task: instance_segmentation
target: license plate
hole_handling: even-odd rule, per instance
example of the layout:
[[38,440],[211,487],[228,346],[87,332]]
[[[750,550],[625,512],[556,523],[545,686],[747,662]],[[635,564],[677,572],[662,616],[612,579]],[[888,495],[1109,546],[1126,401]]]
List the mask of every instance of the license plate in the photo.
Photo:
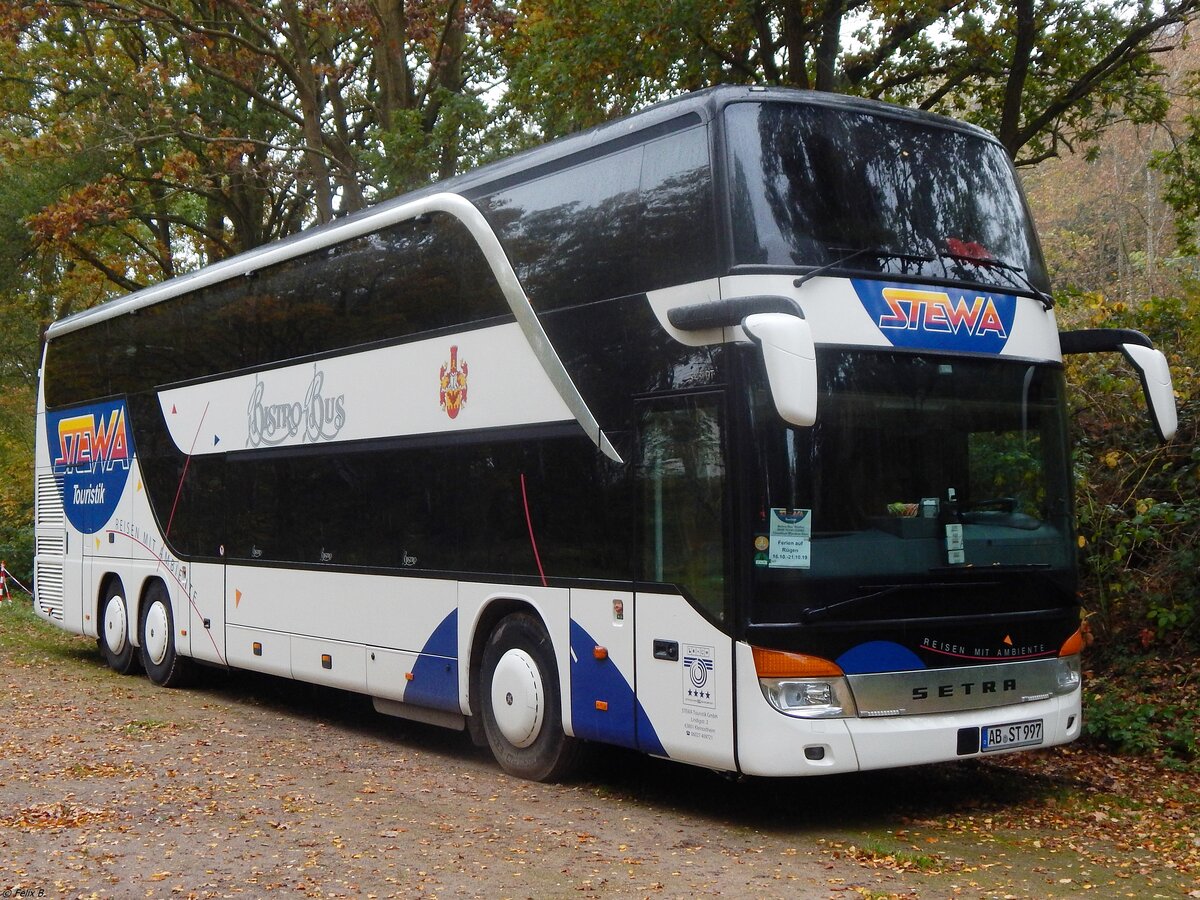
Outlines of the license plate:
[[1036,719],[985,727],[981,729],[981,752],[996,751],[1025,746],[1040,745],[1043,741],[1043,719]]

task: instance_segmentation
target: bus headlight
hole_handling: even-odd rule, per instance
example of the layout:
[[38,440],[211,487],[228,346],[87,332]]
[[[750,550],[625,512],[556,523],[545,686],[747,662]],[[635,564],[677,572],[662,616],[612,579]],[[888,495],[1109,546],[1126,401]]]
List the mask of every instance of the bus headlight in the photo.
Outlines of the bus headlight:
[[853,699],[848,686],[844,678],[824,680],[760,678],[760,686],[764,695],[774,708],[788,715],[805,718],[829,718],[855,716],[855,709]]
[[1081,682],[1081,660],[1079,655],[1059,657],[1056,675],[1057,681],[1057,694],[1067,694],[1079,689]]
[[1061,695],[1070,693],[1081,687],[1081,655],[1084,648],[1083,632],[1079,630],[1072,634],[1064,643],[1060,649],[1058,659],[1058,668],[1056,673],[1057,687],[1056,694]]
[[855,716],[856,709],[849,686],[840,667],[828,660],[808,655],[752,647],[756,670],[764,696],[773,707],[784,714],[805,718],[826,718]]

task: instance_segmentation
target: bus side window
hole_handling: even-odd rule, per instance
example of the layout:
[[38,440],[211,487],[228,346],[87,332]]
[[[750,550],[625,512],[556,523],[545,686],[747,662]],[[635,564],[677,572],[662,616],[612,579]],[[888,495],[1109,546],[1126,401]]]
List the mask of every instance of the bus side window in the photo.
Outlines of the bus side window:
[[642,517],[642,576],[645,581],[678,584],[719,622],[725,618],[725,469],[721,422],[716,399],[689,399],[683,407],[647,409],[642,418],[640,455],[637,475]]

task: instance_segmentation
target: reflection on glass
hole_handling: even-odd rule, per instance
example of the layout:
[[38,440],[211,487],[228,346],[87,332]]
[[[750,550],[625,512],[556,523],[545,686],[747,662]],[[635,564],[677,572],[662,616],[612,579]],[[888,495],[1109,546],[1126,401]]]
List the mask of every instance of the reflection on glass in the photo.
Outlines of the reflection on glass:
[[[851,351],[822,354],[818,421],[812,429],[790,428],[774,413],[764,375],[756,371],[750,382],[755,470],[754,514],[765,520],[768,509],[811,509],[811,567],[779,570],[760,564],[755,570],[759,582],[843,582],[850,594],[865,581],[884,579],[908,582],[932,581],[965,572],[1029,570],[1067,572],[1072,565],[1070,492],[1061,371],[1057,367],[1004,360],[956,359],[889,353]],[[965,558],[957,565],[947,554],[946,525],[961,526]],[[756,534],[765,531],[762,521],[753,523]]]
[[643,517],[643,577],[649,581],[678,584],[718,620],[723,619],[725,595],[723,538],[725,469],[720,423],[715,402],[689,401],[681,408],[649,410],[642,419],[641,452],[638,469]]
[[[1025,287],[1022,275],[1043,291],[1048,285],[1038,244],[1011,166],[1001,146],[974,133],[841,108],[781,103],[742,103],[729,106],[725,113],[731,157],[730,177],[735,259],[736,264],[810,267],[841,263],[847,270],[944,278],[1017,289]],[[971,256],[999,261],[1020,270],[971,262]]]

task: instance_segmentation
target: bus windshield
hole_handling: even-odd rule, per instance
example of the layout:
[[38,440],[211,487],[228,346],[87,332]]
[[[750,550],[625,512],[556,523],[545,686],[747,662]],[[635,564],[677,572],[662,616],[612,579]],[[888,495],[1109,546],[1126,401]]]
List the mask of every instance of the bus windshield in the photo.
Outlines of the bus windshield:
[[[830,350],[819,355],[819,419],[812,428],[790,428],[774,411],[764,374],[756,372],[749,378],[754,486],[752,501],[756,621],[792,621],[805,609],[835,605],[848,598],[879,593],[866,585],[927,585],[974,578],[1012,579],[1069,585],[1073,563],[1070,492],[1061,368],[1021,361],[953,358],[889,352]],[[1025,592],[1033,603],[1045,601],[1044,591]]]
[[881,273],[986,285],[1020,291],[1050,289],[1037,239],[1011,166],[1001,146],[974,133],[850,109],[773,102],[731,104],[725,112],[730,158],[729,176],[735,265],[799,268],[827,267],[843,271]]

